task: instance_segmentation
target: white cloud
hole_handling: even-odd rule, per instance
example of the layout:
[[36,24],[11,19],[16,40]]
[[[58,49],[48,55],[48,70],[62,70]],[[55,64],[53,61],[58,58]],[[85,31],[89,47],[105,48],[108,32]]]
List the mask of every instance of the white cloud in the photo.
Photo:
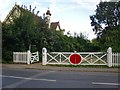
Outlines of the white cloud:
[[72,4],[71,5],[67,3],[62,4],[64,3],[58,3],[53,5],[52,3],[50,6],[50,10],[53,12],[61,12],[73,9],[77,8],[79,7]]
[[77,3],[79,6],[85,9],[94,10],[95,9],[97,4],[99,4],[100,0],[73,0],[73,2]]
[[96,5],[99,4],[100,0],[68,0],[70,1],[66,0],[49,0],[50,5],[48,6],[52,12],[60,12],[70,10],[79,8],[89,10],[93,10],[93,12],[96,8]]

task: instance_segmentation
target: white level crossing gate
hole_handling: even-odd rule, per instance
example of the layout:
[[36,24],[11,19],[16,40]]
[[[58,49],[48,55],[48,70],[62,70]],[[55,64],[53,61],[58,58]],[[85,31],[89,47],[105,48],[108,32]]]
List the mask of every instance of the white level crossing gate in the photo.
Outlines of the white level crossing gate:
[[[107,65],[107,54],[105,53],[100,53],[102,52],[97,53],[97,52],[92,53],[86,52],[85,53],[79,52],[80,53],[75,53],[81,55],[82,57],[82,61],[81,65]],[[66,52],[68,53],[64,52],[60,53],[62,52],[50,52],[52,53],[47,53],[47,60],[46,64],[65,64],[69,65],[70,63],[69,61],[70,55],[74,54],[71,52]]]
[[[108,48],[107,52],[78,52],[72,53],[74,52],[50,52],[48,53],[46,48],[43,48],[42,51],[42,63],[43,65],[50,64],[57,64],[68,65],[72,64],[70,62],[70,57],[72,54],[76,54],[75,53],[79,55],[82,57],[82,63],[81,61],[80,65],[108,65],[110,67],[115,66],[119,66],[119,62],[118,58],[116,61],[113,57],[112,50],[111,48]],[[114,62],[116,63],[113,63]]]
[[[82,57],[82,61],[80,65],[107,65],[107,54],[106,53],[98,52],[91,53],[89,52],[77,52],[79,53],[75,53],[81,55]],[[49,52],[51,53],[47,53],[46,52],[47,56],[45,64],[57,64],[70,65],[71,64],[69,60],[70,59],[70,55],[75,54],[71,52]]]

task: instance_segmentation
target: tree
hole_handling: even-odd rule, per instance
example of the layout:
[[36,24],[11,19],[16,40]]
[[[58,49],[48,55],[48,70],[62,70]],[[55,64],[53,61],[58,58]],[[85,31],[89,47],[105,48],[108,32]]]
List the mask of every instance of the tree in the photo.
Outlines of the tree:
[[29,12],[28,10],[21,8],[20,7],[21,11],[20,16],[18,17],[14,16],[12,19],[13,21],[11,23],[7,24],[4,22],[2,23],[3,35],[2,33],[3,40],[2,38],[3,48],[3,59],[8,60],[12,60],[12,55],[13,51],[25,51],[29,49],[29,45],[34,43],[37,38],[41,28],[38,28],[43,26],[41,26],[42,21],[40,21],[40,17],[37,16],[33,13],[35,12]]
[[94,51],[94,47],[86,37],[86,36],[81,33],[79,34],[75,34],[75,35],[73,38],[71,35],[67,36],[68,35],[62,35],[64,34],[60,31],[57,31],[51,28],[52,29],[48,29],[46,23],[45,25],[45,21],[42,18],[37,16],[34,12],[29,12],[31,11],[35,11],[30,9],[31,10],[28,10],[22,9],[19,17],[13,17],[12,22],[8,24],[7,24],[3,22],[2,25],[3,32],[2,37],[3,37],[2,41],[3,45],[3,54],[2,52],[3,58],[4,60],[8,61],[12,60],[13,52],[21,52],[26,51],[30,48],[28,47],[31,46],[35,48],[31,48],[31,52],[36,50],[39,51],[40,55],[40,57],[42,56],[41,53],[42,48],[45,47],[47,48],[48,52],[51,51],[56,51],[58,52],[63,51],[67,51],[74,52],[75,50],[79,52],[80,51]]
[[91,21],[91,26],[93,26],[93,30],[97,36],[97,39],[99,42],[102,50],[106,50],[108,47],[112,47],[114,51],[120,51],[119,40],[120,36],[118,35],[120,31],[120,1],[116,2],[100,2],[97,6],[96,12],[95,15],[91,15],[90,17]]

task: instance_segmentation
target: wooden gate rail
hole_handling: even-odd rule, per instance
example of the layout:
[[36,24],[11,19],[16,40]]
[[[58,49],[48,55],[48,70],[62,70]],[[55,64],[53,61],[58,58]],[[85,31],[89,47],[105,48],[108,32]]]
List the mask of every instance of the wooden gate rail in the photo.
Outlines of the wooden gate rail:
[[120,66],[119,61],[120,63],[119,57],[120,59],[120,54],[112,53],[112,49],[110,46],[107,51],[108,52],[74,52],[76,53],[72,52],[47,52],[47,49],[45,48],[42,49],[42,65],[51,64],[58,64],[69,65],[71,64],[69,60],[71,55],[77,53],[75,54],[79,54],[82,58],[82,63],[81,61],[80,65],[106,65],[110,67],[115,66]]

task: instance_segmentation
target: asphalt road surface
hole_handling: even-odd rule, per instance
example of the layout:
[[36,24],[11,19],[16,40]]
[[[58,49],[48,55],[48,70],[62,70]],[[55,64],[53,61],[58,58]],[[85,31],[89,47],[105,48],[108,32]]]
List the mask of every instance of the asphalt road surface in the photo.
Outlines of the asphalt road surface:
[[102,72],[82,72],[66,71],[57,71],[43,70],[25,69],[21,69],[5,68],[5,66],[2,70],[2,75],[0,75],[1,78],[2,76],[2,88],[118,88],[120,85],[118,82],[118,73]]

